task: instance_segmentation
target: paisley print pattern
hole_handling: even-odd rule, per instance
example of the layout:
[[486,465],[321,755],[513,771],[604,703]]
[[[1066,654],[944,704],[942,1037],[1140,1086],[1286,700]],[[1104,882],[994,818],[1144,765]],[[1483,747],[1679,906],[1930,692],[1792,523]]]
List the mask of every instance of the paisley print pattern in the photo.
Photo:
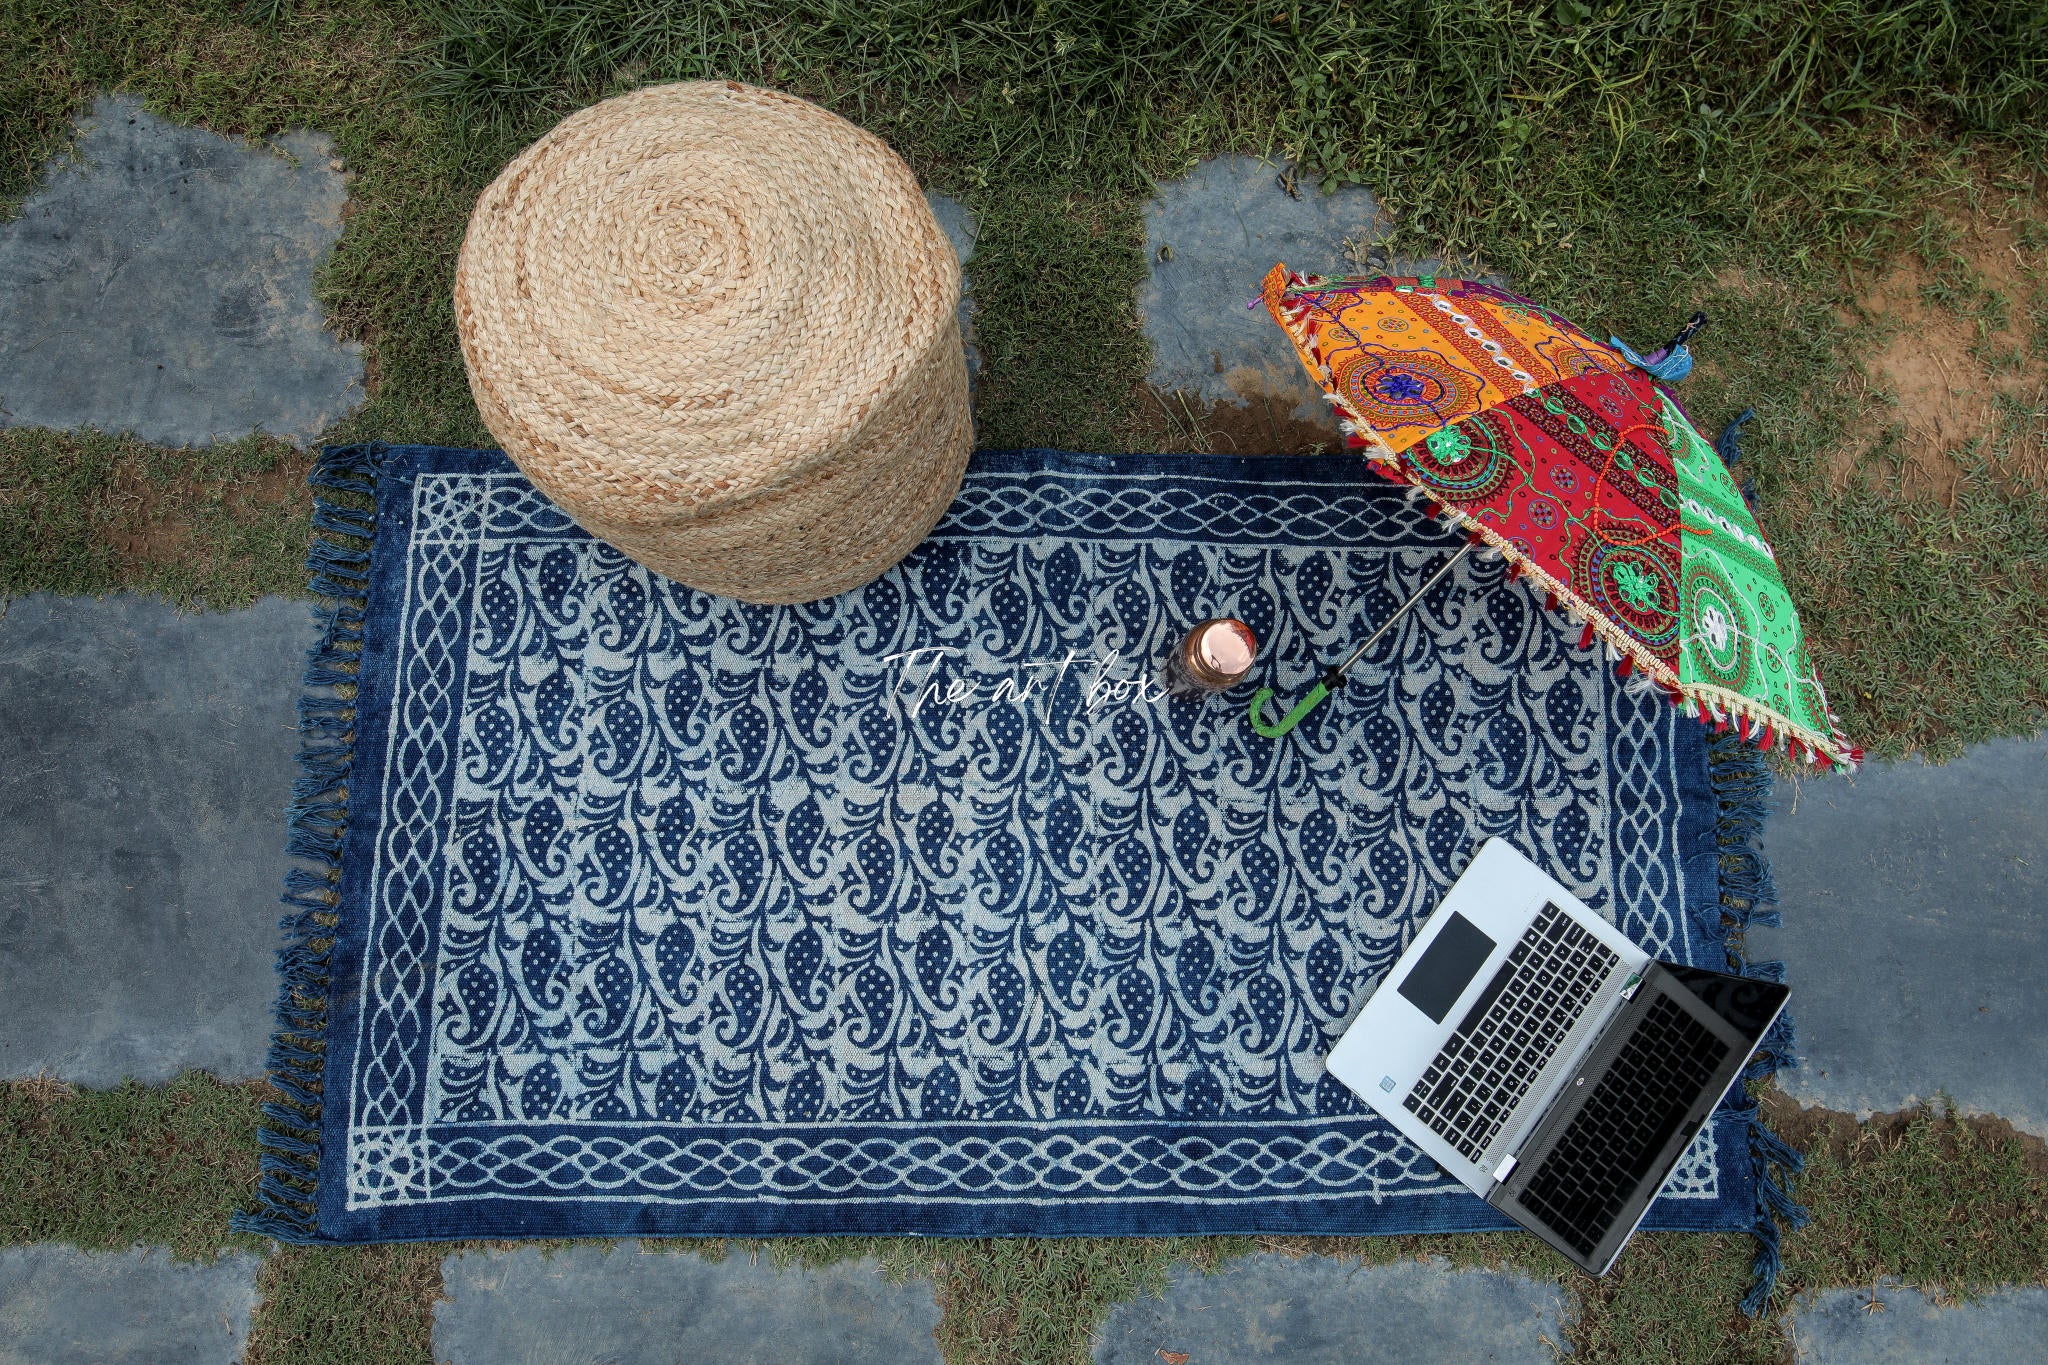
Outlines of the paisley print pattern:
[[[873,585],[825,602],[771,609],[704,595],[655,577],[578,529],[496,455],[401,448],[382,478],[328,1067],[321,1233],[336,1238],[633,1232],[1404,1231],[1499,1224],[1323,1073],[1322,1057],[1481,839],[1510,838],[1654,951],[1684,961],[1720,960],[1703,745],[1663,703],[1631,694],[1565,640],[1497,569],[1461,565],[1313,725],[1275,745],[1243,723],[1241,696],[1201,706],[1160,697],[1155,664],[1193,620],[1232,613],[1252,624],[1275,683],[1292,689],[1431,572],[1456,545],[1389,487],[1360,485],[1349,463],[983,454],[933,538]],[[1658,1215],[1663,1226],[1742,1226],[1752,1211],[1737,1128],[1709,1126]]]

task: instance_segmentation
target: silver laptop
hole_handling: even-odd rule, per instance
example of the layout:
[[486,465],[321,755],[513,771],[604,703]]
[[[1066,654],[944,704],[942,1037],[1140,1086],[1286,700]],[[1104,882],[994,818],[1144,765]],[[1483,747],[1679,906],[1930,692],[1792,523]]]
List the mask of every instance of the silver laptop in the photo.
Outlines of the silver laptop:
[[1783,985],[1656,961],[1506,842],[1488,840],[1330,1053],[1327,1068],[1449,1173],[1593,1275],[1606,1273],[1699,1129],[1740,1074],[1788,999]]

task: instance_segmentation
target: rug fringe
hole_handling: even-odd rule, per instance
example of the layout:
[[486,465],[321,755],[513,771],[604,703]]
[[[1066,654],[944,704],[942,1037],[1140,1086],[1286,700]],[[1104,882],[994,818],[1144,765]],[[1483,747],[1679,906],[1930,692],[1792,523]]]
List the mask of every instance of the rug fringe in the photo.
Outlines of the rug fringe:
[[[1745,961],[1735,946],[1751,927],[1775,927],[1781,922],[1768,862],[1759,845],[1773,779],[1762,754],[1731,732],[1714,737],[1709,744],[1710,774],[1718,805],[1717,841],[1720,853],[1720,916],[1729,923],[1729,968],[1755,980],[1782,981],[1786,969],[1781,961]],[[1766,1128],[1758,1102],[1747,1094],[1746,1083],[1769,1076],[1794,1060],[1795,1038],[1789,1016],[1781,1015],[1743,1073],[1741,1086],[1730,1095],[1734,1113],[1747,1119],[1756,1204],[1752,1232],[1760,1247],[1752,1261],[1753,1283],[1739,1305],[1752,1318],[1762,1315],[1782,1267],[1780,1244],[1783,1231],[1796,1231],[1811,1221],[1808,1211],[1790,1196],[1790,1179],[1803,1170],[1804,1157]]]
[[[320,1129],[329,961],[335,938],[342,845],[347,826],[346,782],[352,765],[355,709],[354,689],[363,636],[374,512],[316,492],[312,540],[306,562],[311,592],[326,600],[313,610],[320,637],[308,660],[297,710],[301,743],[288,823],[287,853],[307,864],[287,871],[281,902],[292,910],[280,922],[286,943],[277,956],[280,984],[275,1032],[265,1065],[279,1098],[261,1107],[259,1182],[255,1209],[232,1215],[232,1228],[290,1244],[318,1241],[315,1200],[320,1162]],[[324,448],[308,480],[315,490],[373,496],[387,447],[376,444]]]

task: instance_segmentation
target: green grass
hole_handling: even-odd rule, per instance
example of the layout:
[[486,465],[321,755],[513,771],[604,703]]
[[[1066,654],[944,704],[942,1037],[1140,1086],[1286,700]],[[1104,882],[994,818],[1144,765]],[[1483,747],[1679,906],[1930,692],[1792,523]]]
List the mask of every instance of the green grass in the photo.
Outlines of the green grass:
[[[1787,1349],[1781,1319],[1744,1320],[1733,1306],[1748,1283],[1753,1244],[1747,1236],[1652,1234],[1636,1239],[1610,1278],[1588,1282],[1532,1238],[1488,1235],[1383,1238],[977,1239],[805,1238],[766,1242],[676,1240],[643,1244],[679,1254],[755,1256],[792,1266],[872,1256],[891,1277],[929,1276],[943,1308],[939,1338],[950,1365],[1081,1365],[1106,1315],[1117,1303],[1161,1291],[1175,1266],[1213,1270],[1246,1253],[1320,1254],[1368,1265],[1424,1256],[1562,1281],[1578,1300],[1567,1340],[1587,1364],[1686,1361],[1777,1362]],[[1962,1299],[2001,1285],[2048,1282],[2048,1161],[2022,1141],[1939,1106],[1861,1127],[1845,1116],[1798,1112],[1778,1101],[1802,1135],[1810,1163],[1795,1192],[1816,1214],[1812,1226],[1786,1239],[1778,1305],[1807,1290],[1865,1285],[1888,1275]],[[226,1233],[226,1215],[250,1196],[258,1089],[187,1076],[168,1086],[79,1093],[43,1081],[0,1084],[0,1244],[61,1240],[97,1250],[158,1243],[189,1259],[258,1242]],[[484,1243],[281,1249],[264,1266],[249,1362],[431,1362],[430,1332],[443,1255]]]
[[1149,347],[1128,303],[1144,280],[1143,233],[1137,214],[1124,202],[1076,190],[1065,193],[1011,189],[981,197],[976,258],[976,331],[984,355],[983,390],[977,410],[980,443],[993,448],[1045,446],[1090,450],[1123,448],[1133,394],[1149,362]]
[[229,1245],[257,1248],[260,1242],[228,1235],[227,1218],[249,1200],[257,1175],[257,1154],[252,1139],[266,1085],[228,1086],[191,1074],[163,1088],[128,1085],[106,1091],[78,1092],[46,1081],[0,1083],[0,1244],[57,1240],[95,1250],[124,1248],[139,1242],[167,1246],[180,1258],[201,1258]]
[[1992,1137],[1956,1116],[1945,1102],[1916,1111],[1905,1121],[1855,1128],[1838,1120],[1809,1143],[1810,1163],[1801,1188],[1815,1215],[1815,1224],[1787,1243],[1785,1271],[1789,1288],[1868,1283],[1882,1277],[1896,1277],[1967,1299],[1998,1285],[2048,1283],[2048,1162],[2012,1137]]
[[301,567],[310,530],[311,498],[303,482],[308,460],[286,442],[258,435],[190,451],[168,450],[134,438],[16,426],[0,430],[0,599],[33,590],[96,595],[124,588],[152,592],[183,606],[238,607],[264,595],[302,593],[305,577]]
[[[2048,701],[2048,503],[2040,487],[2041,402],[2016,401],[1962,462],[1952,497],[1933,496],[1909,477],[1899,425],[1865,372],[1886,334],[1845,307],[1888,258],[1914,252],[1929,269],[1928,301],[1988,333],[2014,320],[2022,350],[1980,358],[2005,370],[2048,355],[2048,306],[1979,278],[1958,253],[1954,222],[1973,208],[2004,213],[2035,280],[2048,250],[2048,216],[2035,197],[2048,131],[2048,11],[2026,0],[1961,7],[1932,0],[1509,5],[1481,0],[1256,5],[1198,0],[766,0],[373,1],[333,7],[274,0],[0,0],[0,218],[26,193],[95,89],[127,86],[167,118],[260,138],[297,125],[328,131],[351,174],[349,217],[317,290],[336,332],[366,344],[374,396],[327,436],[486,446],[454,341],[448,284],[470,204],[512,153],[572,108],[649,81],[705,76],[758,80],[812,96],[892,140],[928,184],[965,199],[982,221],[973,272],[985,356],[979,415],[985,445],[1141,449],[1182,439],[1157,421],[1132,300],[1146,267],[1141,213],[1149,182],[1218,150],[1262,153],[1303,167],[1305,183],[1368,183],[1400,217],[1388,247],[1492,270],[1586,324],[1650,340],[1702,302],[1715,314],[1685,400],[1704,428],[1754,404],[1747,456],[1771,534],[1849,729],[1881,754],[2037,729]],[[299,586],[307,502],[281,485],[301,457],[262,437],[205,452],[166,453],[128,436],[0,429],[0,593],[141,589],[216,608]],[[67,1098],[44,1086],[0,1087],[0,1241],[158,1242],[195,1257],[229,1244],[224,1219],[254,1185],[254,1090],[188,1080]],[[1900,1139],[1820,1139],[1801,1192],[1820,1222],[1787,1243],[1786,1291],[1902,1273],[1961,1292],[2041,1275],[2047,1187],[2017,1144],[1985,1141],[1951,1118],[1927,1114]],[[1213,1264],[1263,1246],[1376,1260],[1427,1253],[1554,1276],[1560,1267],[1525,1238],[1340,1240],[829,1240],[688,1246],[804,1260],[874,1253],[892,1273],[932,1275],[945,1311],[940,1335],[953,1362],[1076,1362],[1109,1304],[1157,1289],[1174,1263]],[[1570,1337],[1583,1361],[1776,1360],[1785,1352],[1780,1325],[1734,1314],[1751,1255],[1747,1238],[1661,1235],[1637,1242],[1616,1275],[1587,1290]],[[442,1246],[285,1251],[266,1265],[252,1361],[426,1361]]]
[[[1887,254],[1913,249],[1934,261],[1950,244],[1928,206],[2030,185],[2048,144],[2048,10],[2017,0],[1960,10],[1939,0],[1509,6],[1476,0],[1268,5],[1177,0],[877,0],[795,4],[386,0],[343,7],[219,0],[0,0],[0,212],[26,192],[93,89],[126,84],[167,117],[260,138],[299,124],[328,130],[352,175],[350,216],[317,290],[337,332],[366,344],[375,393],[327,437],[487,445],[455,348],[448,285],[470,202],[512,153],[573,107],[647,81],[715,75],[765,81],[814,96],[892,139],[928,183],[965,198],[983,224],[973,267],[985,355],[979,414],[984,445],[1141,449],[1189,443],[1141,384],[1148,356],[1132,307],[1145,267],[1140,206],[1150,181],[1215,150],[1255,151],[1303,165],[1306,183],[1369,183],[1400,216],[1390,247],[1506,272],[1522,289],[1591,324],[1650,339],[1714,292],[1713,277],[1733,267],[1771,285],[1772,307],[1726,298],[1696,350],[1723,363],[1723,382],[1694,380],[1687,400],[1706,427],[1754,403],[1753,460],[1769,523],[1849,730],[1879,755],[1956,746],[2040,726],[2047,644],[2033,486],[2001,475],[1999,449],[1981,450],[1953,506],[1884,476],[1882,447],[1848,488],[1815,477],[1882,399],[1851,384],[1881,335],[1835,312]],[[102,440],[44,434],[0,446],[0,531],[0,593],[141,588],[221,606],[297,585],[298,522],[222,516],[219,497],[152,506],[187,525],[187,552],[167,564],[118,553],[138,504],[114,495]],[[1933,301],[1984,322],[2021,308],[2036,351],[2048,350],[2048,309],[1946,270]],[[2020,246],[2040,259],[2048,215],[2025,203]]]
[[242,1365],[434,1365],[431,1338],[434,1305],[441,1295],[441,1259],[462,1244],[405,1243],[347,1248],[281,1248],[265,1265],[257,1280],[261,1304]]
[[1508,5],[1469,0],[1372,5],[1346,0],[1280,4],[1203,0],[1012,0],[775,3],[731,0],[680,10],[655,0],[592,0],[544,7],[494,0],[437,0],[423,8],[436,34],[422,60],[427,87],[465,122],[519,138],[623,83],[722,76],[796,87],[891,137],[931,180],[971,199],[993,187],[1092,185],[1131,198],[1194,152],[1238,146],[1301,162],[1311,183],[1369,183],[1402,217],[1400,245],[1484,259],[1559,303],[1638,301],[1742,239],[1797,258],[1864,249],[1924,184],[1907,161],[1974,137],[2039,151],[2048,101],[2048,18],[2026,0],[1975,6],[1967,18],[1942,0],[1752,4],[1711,3]]

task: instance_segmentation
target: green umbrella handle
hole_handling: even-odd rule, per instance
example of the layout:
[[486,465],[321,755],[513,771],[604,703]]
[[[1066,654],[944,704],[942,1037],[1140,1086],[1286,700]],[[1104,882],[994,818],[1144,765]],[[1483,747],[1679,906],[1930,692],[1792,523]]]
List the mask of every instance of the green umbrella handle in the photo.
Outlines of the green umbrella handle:
[[1320,681],[1276,724],[1268,724],[1264,717],[1267,704],[1274,695],[1272,688],[1260,688],[1252,699],[1250,710],[1251,723],[1259,734],[1268,738],[1277,738],[1287,734],[1316,706],[1328,696],[1334,686],[1342,686],[1343,675],[1333,670]]
[[1347,670],[1354,664],[1408,612],[1422,597],[1473,551],[1478,542],[1470,541],[1433,573],[1430,578],[1405,601],[1343,662],[1330,668],[1301,701],[1276,724],[1269,725],[1264,718],[1265,706],[1274,694],[1271,688],[1260,688],[1251,702],[1250,720],[1257,733],[1268,738],[1278,738],[1287,734],[1318,704],[1332,692],[1343,687]]

